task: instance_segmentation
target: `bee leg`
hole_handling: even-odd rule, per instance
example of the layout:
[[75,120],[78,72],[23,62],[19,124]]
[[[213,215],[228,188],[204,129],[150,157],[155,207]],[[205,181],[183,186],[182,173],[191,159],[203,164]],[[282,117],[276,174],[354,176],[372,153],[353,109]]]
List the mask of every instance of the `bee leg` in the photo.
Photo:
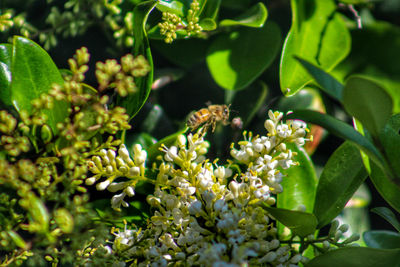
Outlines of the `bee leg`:
[[210,125],[212,126],[212,132],[214,132],[216,127],[216,120],[214,119],[212,119],[209,124]]

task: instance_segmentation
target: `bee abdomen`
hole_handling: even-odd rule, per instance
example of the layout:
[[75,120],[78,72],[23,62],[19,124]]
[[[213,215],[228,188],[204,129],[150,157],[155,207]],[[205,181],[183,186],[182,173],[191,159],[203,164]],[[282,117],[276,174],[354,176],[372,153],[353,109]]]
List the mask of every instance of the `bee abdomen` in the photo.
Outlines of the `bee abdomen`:
[[194,127],[198,126],[204,122],[209,118],[210,114],[211,113],[207,110],[209,109],[202,109],[192,114],[189,118],[187,122],[187,125],[190,127]]

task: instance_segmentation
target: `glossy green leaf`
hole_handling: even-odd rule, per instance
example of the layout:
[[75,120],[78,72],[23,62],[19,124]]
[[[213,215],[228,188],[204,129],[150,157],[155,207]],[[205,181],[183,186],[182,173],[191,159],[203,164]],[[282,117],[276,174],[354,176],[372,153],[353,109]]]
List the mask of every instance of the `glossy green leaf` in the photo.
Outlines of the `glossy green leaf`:
[[307,212],[312,212],[314,207],[314,203],[318,179],[316,175],[315,169],[311,160],[303,148],[299,148],[296,144],[291,143],[287,144],[287,148],[298,154],[294,158],[295,161],[299,162],[300,166],[293,166],[288,169],[282,170],[284,177],[281,184],[284,189],[282,193],[278,194],[277,199],[277,207],[283,209],[296,210],[301,205],[305,206]]
[[0,100],[4,105],[8,106],[12,106],[11,95],[11,83],[12,77],[11,72],[12,50],[12,46],[9,44],[3,44],[1,45],[0,46]]
[[351,76],[346,82],[343,92],[343,105],[347,112],[360,121],[363,125],[373,136],[377,137],[379,133],[383,128],[392,113],[393,105],[390,95],[382,88],[377,84],[369,80],[359,76]]
[[398,184],[396,184],[391,180],[388,177],[374,162],[370,160],[370,164],[371,170],[370,177],[375,187],[380,194],[385,200],[389,204],[398,212],[400,212],[400,188]]
[[220,27],[235,26],[239,25],[241,26],[254,27],[258,28],[263,26],[268,16],[268,12],[267,9],[263,3],[260,2],[248,9],[242,14],[236,18],[234,19],[225,19],[221,21],[219,25]]
[[290,229],[294,234],[299,236],[304,237],[310,234],[312,234],[316,231],[317,221],[316,217],[313,214],[305,212],[288,210],[286,209],[274,208],[264,205],[263,208],[265,209],[275,218],[281,223]]
[[321,89],[326,93],[335,99],[339,101],[343,100],[342,99],[342,94],[344,86],[337,80],[329,74],[327,73],[319,67],[318,67],[311,63],[298,57],[295,57],[308,72],[315,80],[320,86]]
[[[32,109],[31,100],[38,98],[44,93],[47,93],[51,88],[53,83],[60,84],[64,82],[60,73],[55,64],[45,50],[32,41],[23,37],[15,36],[13,40],[13,49],[11,73],[12,73],[11,90],[11,97],[12,103],[16,110],[19,112],[23,110],[30,112]],[[59,132],[56,126],[57,122],[61,122],[66,118],[68,105],[64,102],[55,101],[53,109],[41,111],[48,116],[47,124],[50,126],[54,133]]]
[[267,86],[264,82],[260,81],[261,82],[256,82],[244,90],[236,91],[225,91],[228,92],[235,92],[235,94],[232,101],[227,101],[227,103],[231,103],[231,108],[240,115],[243,122],[243,128],[246,129],[248,124],[249,124],[259,110],[264,104],[268,94],[268,90]]
[[134,46],[133,53],[135,56],[139,55],[143,55],[147,60],[150,66],[150,71],[147,75],[143,77],[139,77],[135,78],[135,82],[137,86],[138,91],[127,96],[123,98],[117,96],[117,105],[124,107],[132,119],[135,116],[143,106],[147,99],[150,93],[153,80],[153,63],[152,56],[149,44],[145,27],[146,27],[147,18],[158,2],[156,1],[144,1],[137,5],[133,11],[134,15],[133,21],[133,25],[135,25],[134,36],[135,41]]
[[387,267],[389,266],[396,267],[400,266],[399,257],[400,259],[400,249],[380,249],[360,247],[346,247],[330,251],[326,253],[316,257],[309,262],[304,266],[309,267],[336,267],[340,266],[353,267]]
[[360,149],[361,149],[382,168],[386,165],[384,158],[374,145],[367,138],[363,136],[352,127],[347,124],[328,115],[313,111],[309,110],[296,110],[296,111],[286,116],[286,119],[298,119],[315,124],[319,125],[323,127],[333,134],[339,137],[352,142],[354,144]]
[[280,84],[282,92],[286,95],[293,95],[313,79],[293,56],[299,56],[318,66],[325,71],[329,71],[345,58],[349,52],[351,42],[350,35],[344,22],[336,11],[336,3],[332,0],[326,0],[322,1],[314,0],[291,0],[292,12],[292,26],[286,38],[280,64]]
[[400,163],[399,165],[400,159],[400,113],[392,116],[384,127],[379,136],[380,142],[383,147],[386,158],[388,161],[395,180],[400,181]]
[[379,207],[371,209],[371,211],[379,215],[392,225],[399,233],[400,231],[400,223],[397,219],[396,216],[389,208],[385,207]]
[[332,154],[325,166],[319,180],[315,201],[315,206],[313,212],[318,219],[318,229],[326,225],[334,219],[339,214],[356,191],[368,176],[363,164],[359,150],[350,142],[346,141]]
[[229,34],[222,34],[216,37],[209,48],[207,58],[207,64],[212,76],[218,85],[229,90],[238,90],[247,86],[259,76],[272,62],[278,51],[280,43],[280,30],[276,23],[270,21],[261,28],[242,28]]
[[205,1],[205,5],[203,10],[201,13],[200,17],[203,18],[210,18],[214,20],[217,18],[218,13],[220,6],[222,0],[214,0],[212,1]]
[[186,8],[185,5],[185,1],[174,0],[170,1],[163,0],[159,0],[156,6],[156,8],[162,12],[167,12],[175,14],[179,16],[184,16]]
[[202,28],[203,31],[211,31],[216,29],[217,27],[217,25],[214,19],[208,18],[204,18],[206,19],[202,19],[199,23],[199,24]]
[[394,113],[400,113],[400,75],[400,66],[398,63],[400,59],[400,27],[388,22],[380,21],[376,21],[363,25],[362,30],[356,29],[351,32],[352,38],[352,47],[351,52],[347,58],[334,69],[331,73],[342,82],[351,74],[356,73],[365,75],[382,86],[389,93],[393,100],[394,108]]
[[382,230],[376,230],[372,231],[368,231],[363,233],[363,238],[367,246],[372,248],[383,249],[393,249],[400,248],[400,234],[392,231]]

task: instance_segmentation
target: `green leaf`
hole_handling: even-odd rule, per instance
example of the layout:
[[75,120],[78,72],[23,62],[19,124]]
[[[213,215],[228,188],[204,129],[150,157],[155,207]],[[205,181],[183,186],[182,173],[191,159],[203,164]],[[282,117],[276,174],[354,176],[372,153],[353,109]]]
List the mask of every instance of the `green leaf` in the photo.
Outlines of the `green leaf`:
[[370,160],[370,164],[371,170],[370,177],[375,187],[380,194],[385,200],[389,204],[398,212],[400,212],[400,188],[398,184],[396,184],[391,180],[388,177],[374,162]]
[[247,86],[259,76],[272,62],[278,51],[280,43],[280,31],[278,25],[270,21],[261,28],[242,28],[229,34],[223,34],[218,36],[212,43],[209,48],[207,58],[207,64],[212,76],[218,85],[229,90],[238,90]]
[[400,163],[399,165],[400,157],[400,114],[396,114],[391,117],[388,122],[384,127],[380,134],[379,138],[384,150],[386,158],[388,161],[395,178],[399,181],[400,177]]
[[[264,104],[268,94],[268,90],[267,86],[264,82],[260,81],[254,83],[250,86],[244,90],[236,91],[225,91],[228,92],[236,92],[232,100],[231,106],[240,116],[243,122],[243,128],[246,129],[248,124],[249,124],[259,110]],[[231,102],[231,101],[227,101],[227,103]]]
[[[300,166],[293,166],[288,169],[281,170],[284,177],[281,184],[284,189],[283,192],[277,195],[277,207],[283,209],[296,210],[301,206],[305,206],[305,211],[311,213],[313,209],[318,179],[316,175],[314,167],[311,160],[308,155],[303,149],[292,143],[287,145],[288,149],[290,149],[294,152],[298,153],[294,158],[295,161],[299,162]],[[284,228],[279,223],[278,228],[278,232],[283,234]]]
[[214,19],[208,18],[204,18],[206,19],[202,19],[199,23],[202,28],[203,31],[211,31],[216,29],[217,27],[217,25]]
[[316,217],[313,214],[299,211],[294,211],[285,209],[275,208],[269,207],[263,204],[263,208],[267,210],[275,218],[281,223],[287,227],[296,235],[303,237],[308,236],[306,235],[312,234],[316,231],[317,221]]
[[350,142],[346,141],[332,154],[325,166],[319,180],[315,201],[315,205],[313,213],[318,219],[318,228],[325,226],[339,214],[356,191],[367,177],[367,173],[364,167],[359,150]]
[[372,231],[368,231],[363,233],[363,238],[367,246],[372,248],[385,249],[393,249],[400,248],[400,234],[392,231],[382,230],[376,230]]
[[12,77],[11,72],[12,50],[12,46],[9,44],[4,44],[0,45],[0,100],[4,105],[8,106],[12,106],[11,95],[11,86],[10,88]]
[[400,223],[397,219],[396,216],[389,208],[385,207],[379,207],[371,209],[371,211],[379,215],[392,225],[399,233],[400,231]]
[[[12,64],[11,71],[12,75],[11,88],[11,96],[12,104],[18,112],[25,110],[31,113],[32,107],[31,102],[32,100],[40,97],[42,93],[47,93],[51,88],[54,83],[62,85],[64,82],[60,73],[52,60],[45,50],[32,41],[23,37],[15,36],[13,39],[13,45]],[[57,133],[58,131],[56,124],[65,120],[67,113],[68,106],[65,102],[55,101],[53,109],[41,111],[48,116],[47,124],[51,127],[53,133]]]
[[339,101],[342,101],[342,92],[344,87],[340,82],[320,68],[314,65],[309,62],[298,57],[295,57],[308,72],[315,80],[320,86],[323,91],[335,99]]
[[205,5],[203,10],[200,16],[202,18],[209,18],[215,20],[217,17],[221,2],[221,0],[214,0],[212,1],[205,1]]
[[400,66],[398,63],[400,60],[400,34],[400,27],[388,22],[380,21],[374,21],[374,23],[364,24],[362,30],[356,29],[351,32],[352,36],[352,47],[351,52],[347,58],[334,69],[331,73],[342,82],[351,74],[356,73],[365,75],[382,86],[392,97],[394,106],[394,113],[400,113],[400,78],[398,74],[400,73]]
[[297,110],[292,113],[286,116],[286,119],[298,119],[322,126],[326,129],[331,133],[339,137],[349,141],[356,145],[360,149],[361,149],[375,162],[382,168],[386,165],[384,158],[371,141],[362,135],[349,125],[328,115],[313,111],[309,110]]
[[286,95],[293,95],[313,79],[294,57],[296,55],[308,60],[311,63],[317,65],[325,71],[329,71],[345,58],[349,52],[351,42],[350,35],[344,22],[336,11],[336,3],[332,0],[326,0],[322,1],[312,0],[291,0],[292,12],[292,26],[286,38],[280,62],[280,84],[282,92]]
[[343,105],[347,112],[359,120],[363,125],[373,136],[377,137],[379,133],[383,128],[392,113],[393,105],[392,100],[389,94],[377,84],[369,80],[359,76],[351,76],[346,82],[343,93]]
[[287,148],[298,154],[294,158],[295,161],[299,162],[300,166],[293,166],[288,169],[281,171],[284,176],[282,183],[281,183],[284,189],[282,193],[278,194],[277,199],[277,207],[280,208],[293,210],[297,209],[300,205],[304,205],[306,209],[305,212],[312,212],[314,206],[314,202],[318,180],[312,162],[307,153],[303,149],[292,143],[287,144]]
[[159,0],[156,6],[157,9],[162,12],[167,12],[175,14],[179,16],[184,16],[184,15],[186,12],[187,7],[185,6],[185,2],[187,1],[183,1],[173,0],[174,1]]
[[225,19],[220,22],[219,26],[222,27],[237,26],[237,25],[250,27],[254,27],[258,28],[263,26],[268,16],[268,12],[267,9],[263,3],[260,2],[248,9],[242,14],[236,18],[234,19]]
[[137,5],[133,11],[134,15],[133,21],[133,25],[135,25],[134,34],[135,43],[134,44],[133,54],[136,56],[139,55],[143,55],[147,60],[150,66],[150,71],[147,75],[143,77],[138,77],[134,79],[138,89],[138,92],[133,93],[123,98],[117,96],[117,105],[124,107],[129,115],[131,119],[136,115],[143,106],[147,99],[151,91],[151,87],[153,80],[153,63],[152,56],[145,28],[148,17],[150,13],[154,8],[159,1],[144,1]]
[[304,266],[309,267],[336,267],[340,266],[353,267],[387,267],[389,266],[396,267],[400,266],[399,262],[400,254],[400,249],[380,249],[360,247],[346,247],[330,251],[326,253],[316,257],[309,262]]

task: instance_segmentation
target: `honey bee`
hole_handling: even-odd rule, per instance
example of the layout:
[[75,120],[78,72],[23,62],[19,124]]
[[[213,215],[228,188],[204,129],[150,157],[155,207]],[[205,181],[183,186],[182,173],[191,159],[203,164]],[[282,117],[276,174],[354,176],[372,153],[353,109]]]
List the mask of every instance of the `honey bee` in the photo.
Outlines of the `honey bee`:
[[203,108],[193,113],[189,118],[187,122],[187,126],[193,131],[199,127],[203,125],[205,126],[201,130],[201,135],[206,133],[210,126],[212,127],[212,132],[214,132],[217,122],[221,121],[223,125],[229,124],[229,112],[230,114],[229,106],[225,105],[210,105],[206,108]]

